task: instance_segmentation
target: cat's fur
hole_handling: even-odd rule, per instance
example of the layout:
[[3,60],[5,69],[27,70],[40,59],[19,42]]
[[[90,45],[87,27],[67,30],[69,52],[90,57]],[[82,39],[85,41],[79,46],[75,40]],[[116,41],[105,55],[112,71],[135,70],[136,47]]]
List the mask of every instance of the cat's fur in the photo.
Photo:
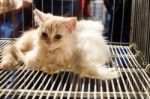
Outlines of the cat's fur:
[[[51,15],[51,14],[48,15],[44,13],[40,12],[41,13],[35,14],[36,21],[40,25],[38,29],[32,30],[27,32],[21,37],[13,44],[6,47],[3,53],[3,56],[2,63],[1,67],[4,68],[8,69],[16,65],[18,60],[22,61],[26,64],[28,68],[34,69],[41,70],[47,73],[52,73],[63,70],[70,70],[83,76],[88,76],[100,79],[109,79],[118,77],[119,75],[117,70],[112,68],[107,68],[104,64],[108,62],[110,57],[110,53],[105,40],[103,36],[102,35],[103,26],[98,22],[88,21],[82,20],[84,21],[77,21],[75,17],[71,18],[65,18]],[[56,39],[56,34],[59,34],[63,37],[60,39]],[[43,34],[47,33],[48,37]]]

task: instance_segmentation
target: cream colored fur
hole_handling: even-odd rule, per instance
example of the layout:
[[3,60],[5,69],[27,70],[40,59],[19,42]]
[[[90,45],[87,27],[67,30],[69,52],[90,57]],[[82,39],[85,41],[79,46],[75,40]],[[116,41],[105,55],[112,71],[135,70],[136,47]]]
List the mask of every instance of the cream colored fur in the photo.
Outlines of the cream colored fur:
[[[101,23],[99,22],[81,20],[83,21],[76,21],[76,18],[65,18],[57,16],[58,17],[50,15],[48,18],[46,14],[44,15],[47,17],[40,17],[36,16],[38,20],[38,24],[40,25],[38,29],[29,31],[26,33],[20,38],[12,45],[10,45],[14,47],[6,48],[8,50],[4,50],[2,62],[2,68],[4,68],[8,69],[15,65],[18,61],[19,60],[23,61],[27,66],[29,68],[43,71],[47,73],[52,73],[64,70],[70,70],[81,75],[82,76],[88,76],[100,79],[108,79],[115,78],[119,76],[118,71],[114,68],[106,68],[105,63],[109,62],[110,54],[108,47],[104,38],[102,35],[103,27]],[[48,41],[42,38],[41,37],[41,36],[43,32],[49,33],[49,37]],[[60,34],[62,35],[62,39],[58,40],[59,41],[53,39],[56,34]],[[14,53],[11,51],[15,49],[16,50],[16,54],[15,52],[17,58],[14,57]],[[48,44],[49,41],[53,43]],[[43,18],[42,20],[40,19]]]

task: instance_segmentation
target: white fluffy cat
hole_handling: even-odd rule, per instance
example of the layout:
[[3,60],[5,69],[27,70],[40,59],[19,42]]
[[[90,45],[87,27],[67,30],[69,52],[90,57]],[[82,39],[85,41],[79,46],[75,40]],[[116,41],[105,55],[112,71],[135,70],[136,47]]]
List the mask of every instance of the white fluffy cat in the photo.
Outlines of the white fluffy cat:
[[119,75],[118,71],[114,68],[106,68],[105,63],[109,62],[110,54],[108,47],[104,38],[102,35],[103,27],[101,23],[97,22],[89,21],[84,21],[86,20],[79,21],[74,17],[70,18],[66,18],[43,13],[38,10],[34,10],[35,17],[35,21],[39,24],[39,28],[32,30],[28,31],[22,36],[12,45],[6,47],[3,53],[3,56],[2,63],[1,67],[4,68],[8,69],[15,66],[18,60],[20,60],[24,62],[28,68],[39,70],[43,71],[47,73],[52,73],[57,72],[63,70],[70,70],[81,75],[82,76],[88,76],[100,79],[109,79],[118,77]]

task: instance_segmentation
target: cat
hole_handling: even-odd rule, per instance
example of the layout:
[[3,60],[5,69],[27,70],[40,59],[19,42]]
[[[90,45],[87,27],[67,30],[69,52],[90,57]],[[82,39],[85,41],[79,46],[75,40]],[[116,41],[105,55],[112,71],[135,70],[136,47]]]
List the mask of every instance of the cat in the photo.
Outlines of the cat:
[[114,68],[106,68],[105,63],[109,62],[110,54],[108,47],[104,38],[102,35],[103,26],[100,22],[96,22],[88,20],[88,21],[85,20],[77,21],[76,17],[64,18],[65,17],[54,16],[51,14],[46,14],[37,10],[34,11],[35,16],[34,17],[36,22],[40,26],[36,29],[31,30],[24,33],[15,43],[8,46],[4,49],[2,61],[1,66],[2,68],[7,69],[14,68],[18,62],[19,61],[23,61],[29,69],[40,70],[49,74],[65,70],[69,70],[79,74],[81,76],[87,76],[104,80],[106,79],[110,79],[115,78],[120,76],[118,71]]

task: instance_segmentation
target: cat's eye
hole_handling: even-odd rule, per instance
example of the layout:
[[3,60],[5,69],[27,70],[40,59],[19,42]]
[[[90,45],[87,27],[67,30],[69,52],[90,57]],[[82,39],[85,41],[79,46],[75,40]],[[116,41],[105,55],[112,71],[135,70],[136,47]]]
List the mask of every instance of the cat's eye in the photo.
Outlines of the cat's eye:
[[49,35],[45,32],[42,32],[42,36],[43,38],[47,38],[48,36]]
[[62,38],[62,35],[58,34],[56,35],[55,35],[54,39],[58,40]]

